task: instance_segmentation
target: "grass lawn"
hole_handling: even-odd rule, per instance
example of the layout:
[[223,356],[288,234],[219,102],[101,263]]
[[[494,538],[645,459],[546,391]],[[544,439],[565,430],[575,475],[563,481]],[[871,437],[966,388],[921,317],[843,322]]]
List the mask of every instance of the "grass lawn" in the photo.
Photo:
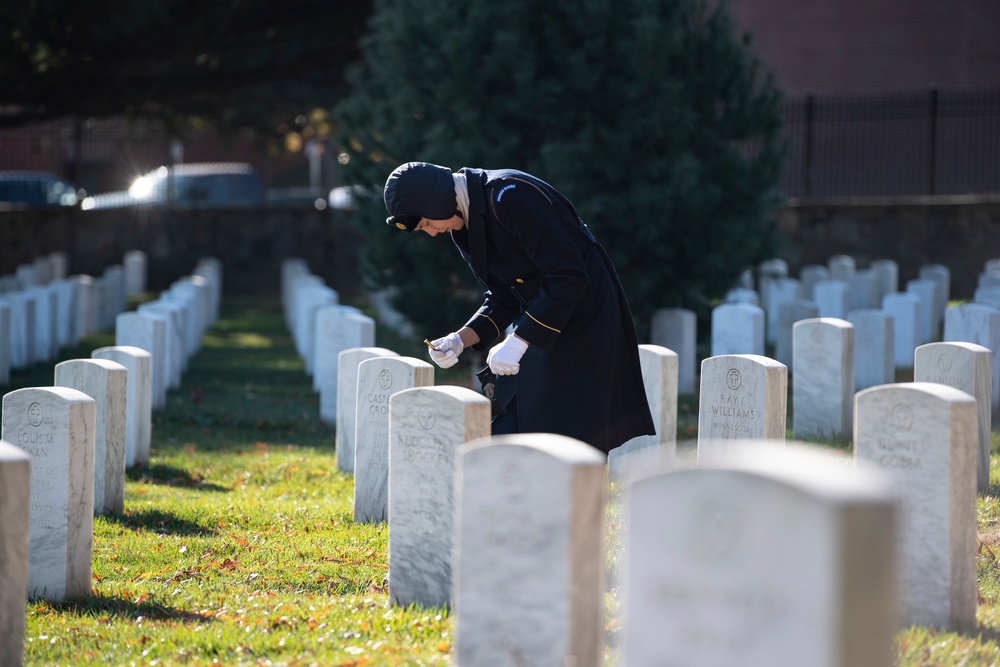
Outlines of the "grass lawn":
[[[319,406],[275,299],[226,298],[221,317],[191,361],[180,389],[169,392],[167,409],[155,413],[150,467],[128,471],[124,514],[95,518],[93,596],[59,604],[40,601],[28,603],[25,665],[407,665],[451,664],[452,620],[444,608],[396,608],[387,604],[387,526],[356,524],[352,520],[352,479],[335,468],[333,429],[319,423]],[[990,494],[979,497],[979,621],[977,629],[958,634],[913,627],[897,634],[897,665],[917,667],[1000,664],[1000,527],[1000,470],[994,457]],[[22,387],[52,385],[52,362],[14,373],[8,391]],[[679,407],[679,440],[697,437],[697,402],[684,396]],[[114,343],[112,334],[99,334],[62,353],[61,359],[89,357],[92,349]],[[396,341],[380,330],[377,344],[423,358],[421,343]],[[615,590],[609,593],[607,666],[614,665]],[[439,383],[468,384],[468,369],[462,365],[450,372],[437,371]],[[608,532],[610,554],[617,534],[613,526]],[[608,513],[614,519],[619,509],[613,500]],[[1000,442],[994,433],[994,455]]]

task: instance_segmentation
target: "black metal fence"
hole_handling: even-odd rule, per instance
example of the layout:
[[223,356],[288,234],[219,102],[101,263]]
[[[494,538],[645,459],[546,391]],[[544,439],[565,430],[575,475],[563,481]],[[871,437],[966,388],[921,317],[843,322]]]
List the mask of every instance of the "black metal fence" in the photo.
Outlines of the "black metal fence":
[[1000,90],[976,91],[929,91],[878,96],[812,97],[785,102],[785,133],[791,152],[781,184],[782,193],[792,197],[901,196],[987,194],[1000,192]]

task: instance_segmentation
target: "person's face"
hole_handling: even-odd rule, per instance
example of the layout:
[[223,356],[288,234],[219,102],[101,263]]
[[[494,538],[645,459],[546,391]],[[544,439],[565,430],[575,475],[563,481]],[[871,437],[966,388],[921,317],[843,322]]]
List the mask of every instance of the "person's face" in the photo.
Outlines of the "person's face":
[[440,233],[459,230],[465,226],[465,220],[457,214],[446,220],[435,220],[426,218],[422,218],[416,227],[414,231],[422,231],[433,237]]

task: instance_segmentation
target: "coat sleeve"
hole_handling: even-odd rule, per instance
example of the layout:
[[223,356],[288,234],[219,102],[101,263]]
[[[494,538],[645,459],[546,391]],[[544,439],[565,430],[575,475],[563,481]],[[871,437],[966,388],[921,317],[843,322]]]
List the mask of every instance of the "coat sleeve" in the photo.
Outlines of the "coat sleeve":
[[480,338],[479,342],[472,346],[474,350],[484,350],[489,348],[504,332],[518,314],[520,310],[518,302],[501,288],[497,289],[489,289],[485,294],[485,299],[481,307],[465,325],[475,331]]
[[505,181],[494,187],[490,195],[490,203],[502,229],[514,236],[518,244],[538,270],[541,276],[525,276],[524,278],[540,279],[540,289],[529,299],[524,311],[513,322],[516,333],[530,343],[550,351],[588,288],[589,279],[584,259],[573,237],[548,201],[538,189],[521,181]]

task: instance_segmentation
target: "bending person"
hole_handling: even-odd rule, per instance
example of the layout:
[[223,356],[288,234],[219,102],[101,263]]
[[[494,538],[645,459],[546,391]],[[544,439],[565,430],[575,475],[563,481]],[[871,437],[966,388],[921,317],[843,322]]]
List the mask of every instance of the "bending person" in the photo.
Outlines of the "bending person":
[[[447,232],[479,281],[486,287],[484,303],[463,327],[432,342],[431,359],[443,369],[454,365],[465,348],[490,349],[487,359],[490,370],[497,375],[495,398],[506,410],[492,419],[492,433],[549,432],[576,438],[606,452],[636,436],[655,433],[642,381],[634,323],[621,282],[609,258],[565,196],[539,178],[517,170],[450,169],[424,162],[410,162],[397,167],[385,182],[384,196],[389,226],[409,232],[422,231],[432,236]],[[503,336],[511,324],[514,332]]]

